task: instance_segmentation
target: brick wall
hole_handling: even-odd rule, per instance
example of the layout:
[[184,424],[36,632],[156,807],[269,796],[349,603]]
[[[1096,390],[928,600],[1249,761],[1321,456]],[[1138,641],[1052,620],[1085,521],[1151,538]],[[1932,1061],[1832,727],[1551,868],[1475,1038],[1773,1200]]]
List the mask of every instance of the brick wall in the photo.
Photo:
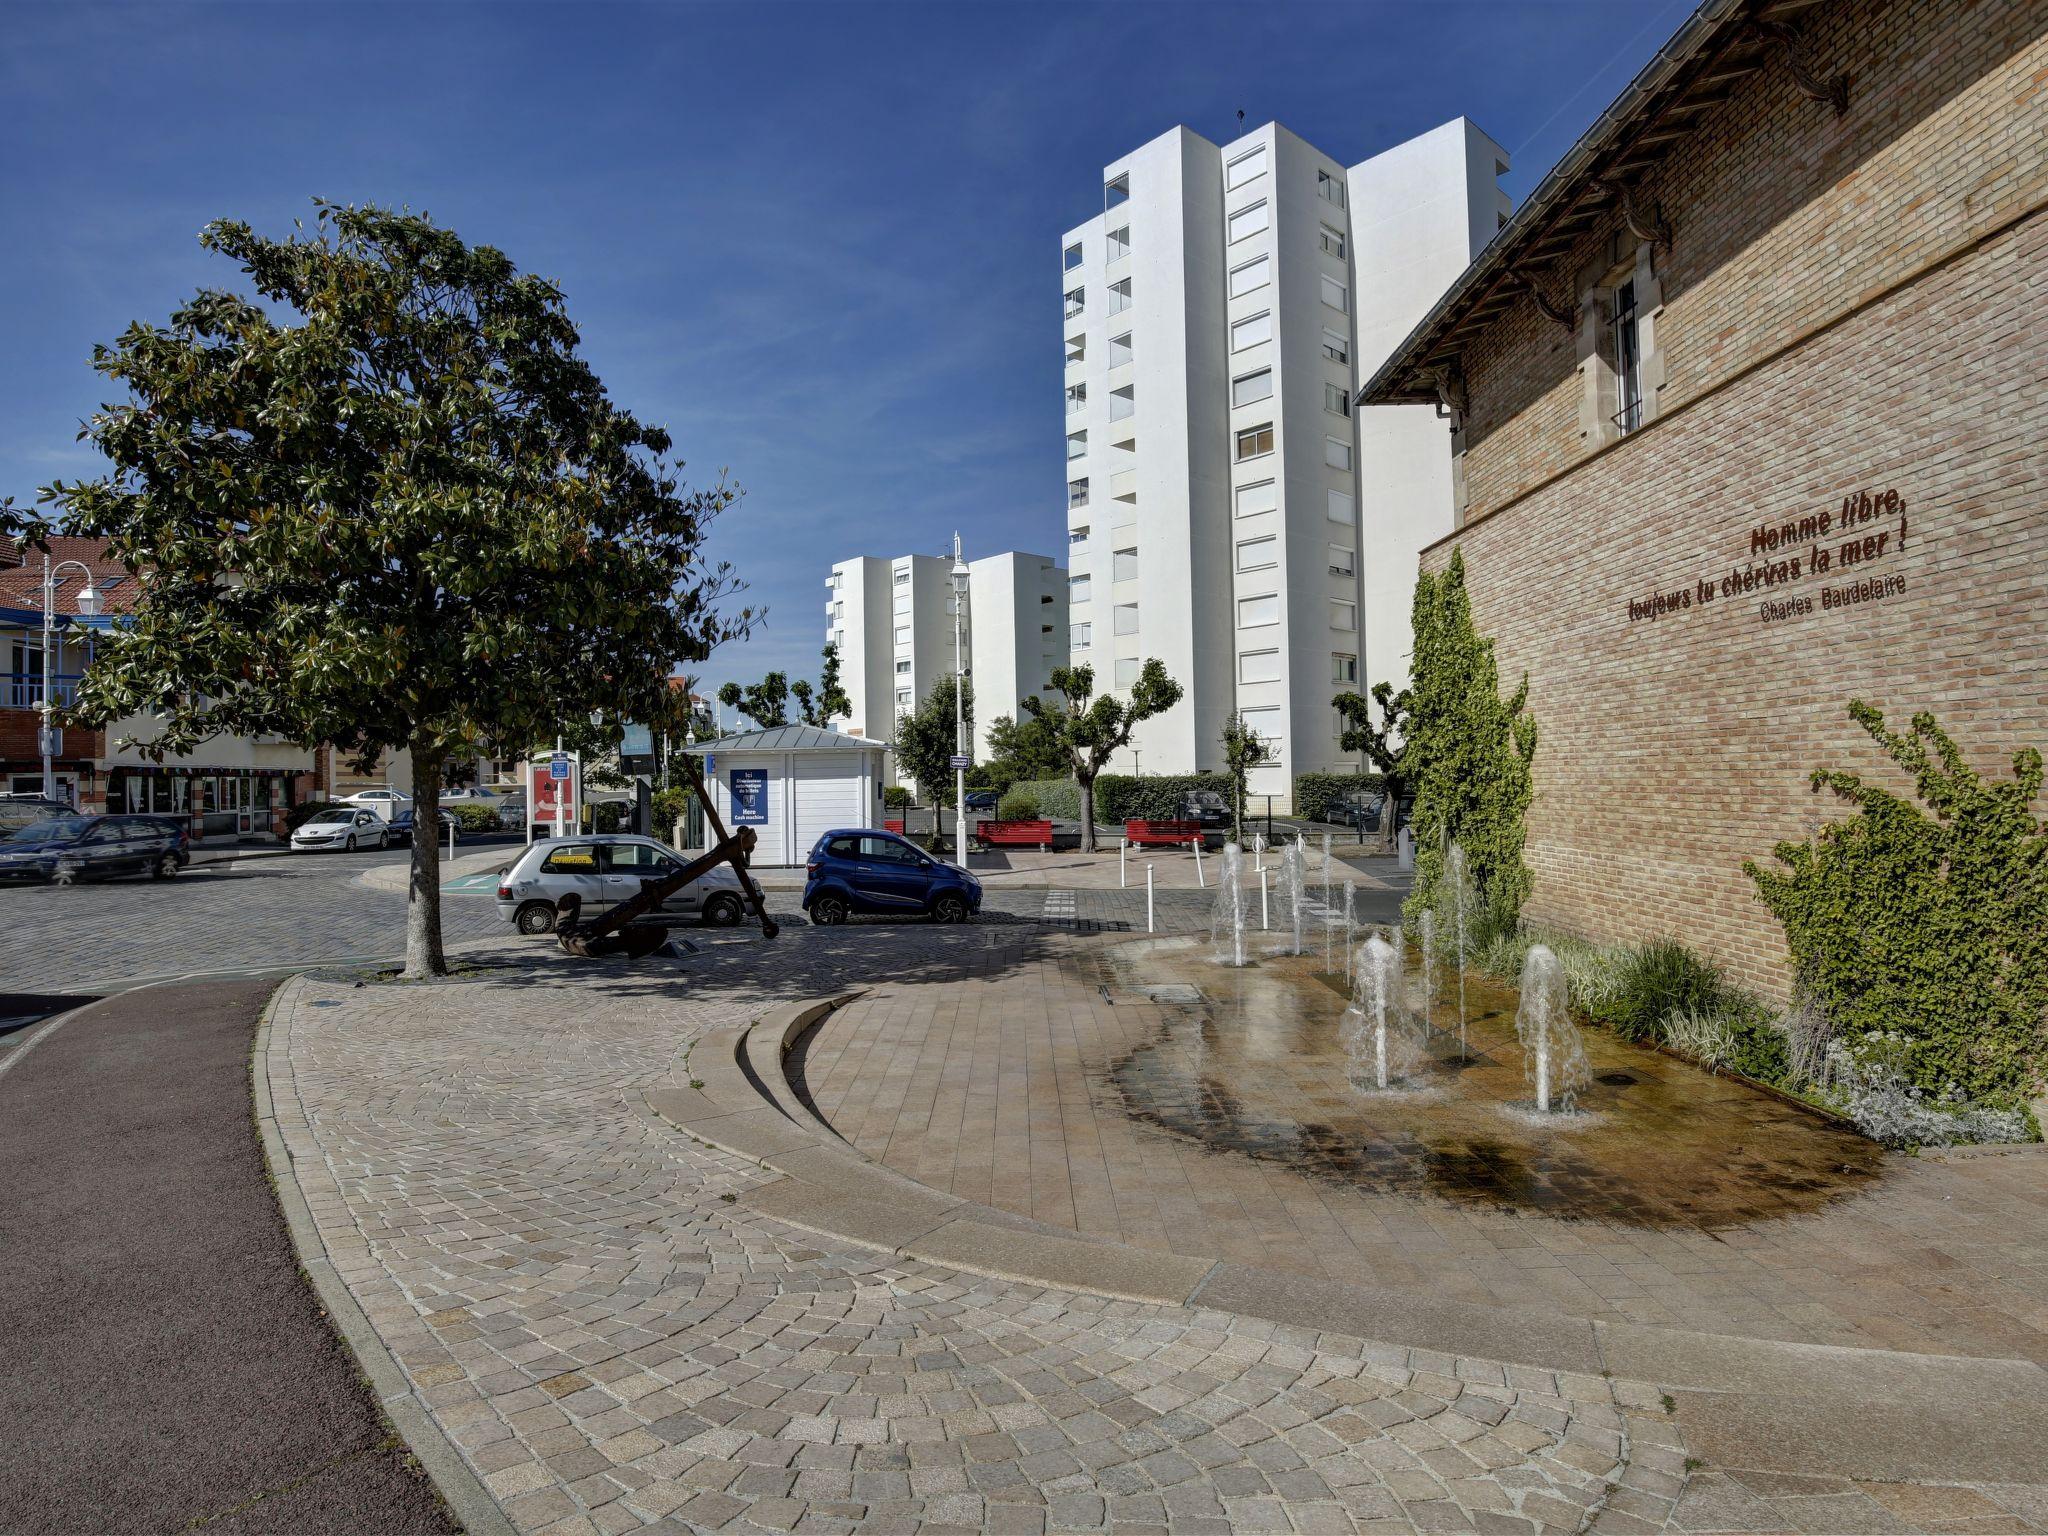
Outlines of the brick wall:
[[[1672,222],[1675,239],[1654,259],[1664,303],[1655,325],[1668,372],[1657,406],[1666,413],[1714,388],[1754,362],[2048,199],[2048,5],[2034,0],[1836,0],[1806,13],[1807,49],[1817,67],[1851,75],[1850,109],[1844,118],[1801,94],[1783,68],[1745,76],[1641,182]],[[1465,519],[1470,523],[1569,468],[1596,445],[1581,435],[1581,380],[1573,339],[1524,300],[1463,357],[1472,408],[1464,432]],[[1559,302],[1576,300],[1581,282],[1614,264],[1620,221],[1617,213],[1592,225],[1571,253],[1537,276]]]
[[[1537,879],[1528,917],[1606,939],[1676,934],[1779,997],[1788,981],[1781,937],[1739,867],[1840,813],[1838,801],[1809,793],[1805,775],[1816,766],[1847,767],[1904,791],[1910,786],[1845,714],[1847,700],[1861,696],[1901,726],[1915,710],[1932,710],[1982,772],[2006,773],[2016,748],[2048,745],[2048,345],[2048,213],[2024,220],[1677,415],[1669,416],[1460,535],[1478,624],[1496,638],[1504,683],[1527,671],[1541,735],[1527,855]],[[1753,562],[1752,530],[1805,514],[1839,516],[1844,495],[1893,490],[1904,500],[1905,546],[1898,548],[1897,516],[1872,519],[1854,537],[1889,535],[1867,563],[1811,574],[1813,544],[1839,556],[1842,530],[1770,554],[1802,554],[1800,578],[1723,596],[1717,583]],[[1848,607],[1825,607],[1822,594],[1858,580],[1894,580],[1904,589]],[[1691,607],[1632,621],[1628,605],[1659,591],[1691,593]],[[1805,598],[1811,610],[1764,623],[1761,603]],[[1441,569],[1452,543],[1425,552],[1425,565]]]

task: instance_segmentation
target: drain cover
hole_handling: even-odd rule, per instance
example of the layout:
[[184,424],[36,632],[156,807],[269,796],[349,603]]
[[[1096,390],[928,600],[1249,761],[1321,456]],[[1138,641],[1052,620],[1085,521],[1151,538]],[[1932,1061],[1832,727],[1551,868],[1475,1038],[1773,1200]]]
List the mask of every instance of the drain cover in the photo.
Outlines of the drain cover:
[[1199,988],[1191,984],[1173,983],[1141,986],[1135,990],[1154,1003],[1197,1004],[1202,1001],[1202,995]]
[[1639,1080],[1633,1075],[1625,1071],[1613,1071],[1598,1075],[1597,1081],[1605,1085],[1620,1087],[1635,1085]]

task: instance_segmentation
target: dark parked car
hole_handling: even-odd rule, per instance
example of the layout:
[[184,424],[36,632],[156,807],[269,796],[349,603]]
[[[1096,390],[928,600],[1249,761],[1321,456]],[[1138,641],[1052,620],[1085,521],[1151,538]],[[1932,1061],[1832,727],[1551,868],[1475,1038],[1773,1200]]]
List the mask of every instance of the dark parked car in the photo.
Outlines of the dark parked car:
[[32,824],[0,838],[0,878],[48,880],[66,886],[82,879],[146,873],[157,879],[168,879],[187,862],[176,831],[157,818],[138,815],[67,815]]
[[77,815],[74,807],[64,801],[24,794],[0,796],[0,835],[55,817]]
[[[415,814],[413,808],[408,806],[389,822],[387,834],[389,842],[410,847],[414,836]],[[442,829],[441,840],[445,843],[448,839],[448,827],[456,827],[456,842],[460,840],[459,824],[448,807],[442,806]]]
[[1214,791],[1191,791],[1182,796],[1180,804],[1180,819],[1194,821],[1204,828],[1227,827],[1231,824],[1230,809],[1224,796]]
[[854,913],[928,913],[936,922],[966,922],[982,905],[982,886],[968,871],[934,858],[901,837],[868,829],[840,829],[825,833],[809,853],[802,905],[814,924],[835,926]]
[[992,815],[998,807],[999,799],[997,791],[990,789],[969,789],[965,797],[965,805],[969,812],[983,812]]
[[[1338,818],[1341,824],[1349,825],[1361,834],[1377,834],[1381,832],[1381,821],[1387,797],[1383,791],[1371,795],[1354,798],[1341,807]],[[1410,824],[1414,800],[1413,793],[1403,793],[1396,807],[1396,827]]]

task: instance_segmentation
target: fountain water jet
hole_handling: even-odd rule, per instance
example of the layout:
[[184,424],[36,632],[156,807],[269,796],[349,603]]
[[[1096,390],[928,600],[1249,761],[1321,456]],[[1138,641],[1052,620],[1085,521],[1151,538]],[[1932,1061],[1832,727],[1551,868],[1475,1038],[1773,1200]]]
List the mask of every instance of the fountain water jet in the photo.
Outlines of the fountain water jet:
[[1467,1013],[1465,987],[1465,970],[1467,958],[1467,908],[1469,896],[1469,880],[1465,850],[1453,841],[1447,851],[1445,875],[1453,907],[1455,950],[1459,1004],[1459,1047],[1461,1057],[1467,1055]]
[[1215,957],[1219,963],[1240,967],[1245,966],[1246,897],[1243,885],[1243,851],[1238,843],[1227,842],[1222,852],[1217,892],[1212,910],[1210,934]]
[[1433,1030],[1433,1007],[1436,977],[1435,936],[1435,916],[1432,910],[1425,908],[1419,916],[1420,936],[1420,967],[1421,1016],[1426,1034]]
[[1347,880],[1344,886],[1344,950],[1346,961],[1346,974],[1347,988],[1353,981],[1353,950],[1355,935],[1355,882]]
[[1285,845],[1280,861],[1278,881],[1280,895],[1287,905],[1291,927],[1291,944],[1286,953],[1297,955],[1304,953],[1303,931],[1306,877],[1304,848],[1298,837],[1295,842]]
[[1544,1115],[1551,1112],[1554,1100],[1562,1110],[1572,1109],[1577,1092],[1590,1081],[1590,1070],[1580,1033],[1570,1017],[1566,982],[1560,963],[1549,947],[1538,944],[1529,949],[1521,974],[1516,1030],[1524,1050],[1525,1070],[1534,1085],[1536,1110]]
[[[1349,1078],[1352,1086],[1387,1089],[1390,1079],[1390,1030],[1398,1027],[1402,1009],[1402,976],[1399,955],[1386,939],[1376,935],[1359,949],[1356,998],[1347,1020],[1346,1042],[1349,1058]],[[1370,1071],[1365,1065],[1370,1044]]]

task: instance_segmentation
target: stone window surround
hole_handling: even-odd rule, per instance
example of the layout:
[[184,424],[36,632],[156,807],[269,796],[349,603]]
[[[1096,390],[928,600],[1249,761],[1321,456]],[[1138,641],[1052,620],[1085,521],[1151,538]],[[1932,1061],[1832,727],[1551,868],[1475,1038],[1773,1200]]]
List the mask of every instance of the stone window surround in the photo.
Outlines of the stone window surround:
[[1627,435],[1613,419],[1620,409],[1619,381],[1604,341],[1611,325],[1616,289],[1632,279],[1635,287],[1642,395],[1636,432],[1656,420],[1666,375],[1666,356],[1661,345],[1662,292],[1654,258],[1654,244],[1617,231],[1603,256],[1597,256],[1580,271],[1578,286],[1579,315],[1576,339],[1577,370],[1582,384],[1579,412],[1580,441],[1584,450],[1598,449]]

